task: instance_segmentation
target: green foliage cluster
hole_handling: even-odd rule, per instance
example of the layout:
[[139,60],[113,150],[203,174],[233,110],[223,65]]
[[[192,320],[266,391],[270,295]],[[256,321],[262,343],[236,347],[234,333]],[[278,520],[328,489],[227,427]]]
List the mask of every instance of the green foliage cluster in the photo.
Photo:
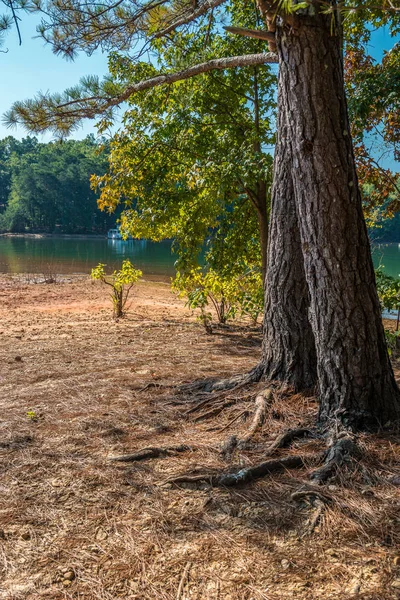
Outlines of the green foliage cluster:
[[398,311],[398,315],[396,331],[385,329],[385,336],[389,354],[392,355],[398,348],[398,340],[400,333],[398,330],[399,325],[400,297],[400,279],[395,278],[384,273],[383,267],[379,267],[375,272],[376,278],[377,290],[382,309],[390,311],[394,310]]
[[0,141],[0,231],[20,232],[31,231],[74,233],[104,232],[115,223],[115,218],[100,212],[97,207],[97,196],[90,186],[90,175],[94,173],[103,174],[107,167],[107,151],[101,152],[99,145],[91,135],[80,141],[72,140],[65,142],[39,143],[36,138],[29,137],[19,141],[10,136]]
[[388,350],[389,356],[392,356],[397,350],[398,352],[398,345],[400,333],[398,330],[394,331],[386,329],[385,330],[385,335],[386,343]]
[[211,324],[213,316],[209,309],[213,305],[218,323],[223,324],[239,315],[249,316],[255,325],[263,309],[263,288],[260,270],[255,270],[239,275],[226,272],[223,276],[211,267],[205,272],[198,267],[183,275],[179,272],[173,283],[173,288],[182,297],[186,297],[188,306],[192,309],[200,309],[199,319],[205,327],[208,334],[212,332]]
[[[269,66],[209,73],[168,87],[156,88],[137,94],[131,98],[123,119],[123,126],[111,141],[109,171],[104,176],[92,178],[92,184],[101,191],[100,206],[110,211],[121,205],[126,207],[121,219],[124,228],[133,236],[156,240],[173,238],[179,269],[188,270],[196,264],[198,255],[207,240],[208,253],[215,238],[214,232],[229,221],[231,234],[234,226],[249,232],[248,222],[252,228],[250,238],[258,237],[258,224],[254,208],[255,203],[262,202],[266,213],[272,179],[272,158],[270,150],[274,142],[274,85],[277,78]],[[165,71],[182,69],[193,61],[205,61],[217,53],[220,57],[260,51],[260,40],[221,36],[214,18],[204,21],[195,34],[184,32],[175,34],[173,46],[164,40],[152,41],[158,63]],[[124,87],[143,77],[149,77],[157,72],[157,67],[143,63],[136,64],[122,55],[115,52],[110,55],[109,67],[114,80]],[[253,7],[242,6],[237,2],[228,9],[232,21],[253,27],[257,16]],[[110,123],[107,117],[102,122],[100,132],[107,128]],[[251,208],[241,206],[247,202]]]
[[370,239],[377,243],[388,243],[393,242],[400,243],[400,213],[396,213],[392,218],[381,218],[380,210],[374,222],[373,227],[369,228]]
[[376,277],[377,289],[379,298],[382,308],[389,311],[394,310],[400,310],[400,280],[384,273],[382,266],[375,271]]
[[126,312],[126,306],[130,292],[135,283],[142,277],[142,271],[134,268],[134,267],[128,258],[122,262],[122,265],[119,271],[115,270],[111,275],[107,275],[105,271],[106,265],[101,263],[91,271],[91,278],[94,280],[99,280],[112,288],[111,295],[114,311],[114,318],[120,318],[124,316]]
[[[274,123],[276,75],[269,66],[255,67],[210,73],[164,88],[150,89],[131,98],[123,120],[123,126],[110,143],[109,173],[92,179],[93,186],[100,191],[100,207],[110,211],[122,205],[121,225],[130,235],[154,240],[172,238],[178,274],[173,288],[187,297],[189,307],[200,309],[202,321],[208,329],[211,320],[210,305],[214,306],[218,321],[223,323],[240,312],[250,314],[255,321],[262,309],[260,225],[260,211],[266,216],[263,225],[266,234],[272,173],[272,157],[270,151],[274,142]],[[216,54],[223,56],[260,52],[263,46],[259,40],[221,35],[216,14],[203,20],[195,34],[185,31],[174,34],[174,45],[160,39],[152,42],[160,68],[173,71],[183,69],[192,62],[205,61]],[[133,62],[115,51],[110,56],[110,72],[117,83],[125,87],[143,77],[150,77],[157,72],[156,66]],[[227,9],[231,22],[254,27],[258,21],[255,8],[234,1]],[[106,116],[100,126],[101,133],[111,124]]]

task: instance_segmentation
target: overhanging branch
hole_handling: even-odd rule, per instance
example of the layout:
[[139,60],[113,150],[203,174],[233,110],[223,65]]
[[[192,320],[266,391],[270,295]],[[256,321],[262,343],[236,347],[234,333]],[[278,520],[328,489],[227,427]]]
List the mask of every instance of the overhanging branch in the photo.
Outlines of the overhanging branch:
[[182,81],[207,72],[232,68],[266,64],[279,62],[277,55],[272,53],[261,53],[215,59],[195,65],[174,73],[161,74],[128,86],[118,94],[112,96],[106,93],[77,97],[75,89],[73,97],[66,92],[62,97],[47,95],[41,95],[33,100],[22,102],[16,102],[5,116],[5,122],[9,127],[20,123],[28,130],[35,133],[39,133],[49,130],[69,134],[85,118],[91,119],[104,114],[111,109],[118,106],[136,93],[160,86]]
[[119,99],[110,103],[109,107],[115,106],[126,100],[135,93],[163,85],[175,83],[175,82],[185,80],[204,73],[215,70],[222,70],[242,66],[249,66],[270,63],[277,63],[278,59],[277,55],[270,53],[259,53],[225,58],[215,59],[192,66],[184,70],[177,72],[154,77],[129,86]]

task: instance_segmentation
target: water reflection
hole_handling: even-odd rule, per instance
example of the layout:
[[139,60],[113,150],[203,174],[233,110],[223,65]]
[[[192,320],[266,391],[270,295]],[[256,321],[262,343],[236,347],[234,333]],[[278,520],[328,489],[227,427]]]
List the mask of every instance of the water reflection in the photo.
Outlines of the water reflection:
[[[49,266],[58,273],[89,273],[91,269],[99,263],[106,264],[110,270],[118,268],[124,258],[130,258],[137,268],[148,274],[173,275],[175,258],[172,254],[170,241],[156,243],[145,240],[116,240],[104,238],[83,238],[53,237],[49,238],[13,237],[0,236],[0,272],[7,273],[43,273]],[[380,244],[373,246],[372,253],[375,266],[383,265],[386,273],[396,277],[400,277],[400,244]]]
[[58,273],[87,273],[99,263],[106,264],[110,270],[118,268],[124,258],[130,258],[137,268],[142,269],[144,273],[151,274],[173,275],[175,258],[171,253],[171,242],[167,241],[158,243],[150,242],[146,240],[110,240],[106,238],[43,238],[21,237],[6,237],[0,236],[0,272],[11,273],[20,273],[24,272],[39,273],[44,272],[49,266]]

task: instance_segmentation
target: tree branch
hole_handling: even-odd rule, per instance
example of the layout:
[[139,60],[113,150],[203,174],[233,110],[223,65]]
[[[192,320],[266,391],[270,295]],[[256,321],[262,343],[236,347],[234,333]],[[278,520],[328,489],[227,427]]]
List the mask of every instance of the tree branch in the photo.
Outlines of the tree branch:
[[83,118],[94,118],[119,105],[136,93],[163,85],[168,85],[191,78],[198,75],[212,71],[245,66],[259,65],[278,62],[278,56],[272,53],[261,53],[215,59],[195,65],[174,73],[161,74],[128,86],[116,96],[98,94],[90,96],[76,98],[76,90],[74,90],[75,97],[73,98],[66,93],[62,99],[58,96],[42,95],[33,100],[22,102],[16,102],[5,116],[4,121],[9,127],[20,123],[28,130],[37,133],[52,129],[66,134],[73,130]]
[[187,24],[193,21],[200,16],[217,7],[221,5],[228,0],[206,0],[195,10],[190,11],[190,12],[173,22],[168,26],[154,34],[153,38],[158,38],[163,37],[167,35],[182,25]]
[[227,26],[223,28],[229,33],[243,36],[252,38],[265,40],[271,42],[275,42],[275,36],[273,32],[262,30],[256,30],[245,28]]

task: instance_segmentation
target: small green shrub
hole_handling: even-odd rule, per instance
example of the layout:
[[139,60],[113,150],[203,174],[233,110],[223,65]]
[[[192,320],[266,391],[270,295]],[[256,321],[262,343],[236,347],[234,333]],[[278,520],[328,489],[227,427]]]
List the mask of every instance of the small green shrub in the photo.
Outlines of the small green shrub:
[[378,295],[382,308],[388,310],[398,310],[400,307],[400,279],[397,279],[384,273],[383,267],[379,267],[375,272]]
[[263,308],[263,293],[260,273],[252,271],[242,275],[222,276],[211,268],[205,273],[198,267],[185,274],[178,273],[173,283],[173,288],[182,297],[186,297],[188,306],[192,309],[200,309],[199,319],[203,324],[207,333],[211,333],[212,314],[207,310],[210,305],[214,307],[218,323],[224,324],[229,320],[233,319],[239,314],[249,316],[255,324]]
[[91,278],[95,280],[99,280],[108,285],[112,288],[111,296],[113,304],[115,318],[122,318],[125,314],[125,309],[130,292],[133,286],[142,276],[142,271],[134,268],[129,259],[123,261],[120,271],[115,271],[110,275],[106,275],[105,270],[105,264],[100,264],[91,271]]
[[385,337],[388,350],[389,356],[392,356],[397,350],[398,352],[398,341],[400,337],[400,332],[398,331],[393,331],[386,329],[385,330]]
[[38,416],[35,410],[30,408],[26,413],[27,418],[30,420],[35,422],[38,421]]
[[400,297],[400,280],[388,275],[383,272],[383,265],[375,271],[377,290],[380,303],[383,310],[389,310],[387,311],[397,310],[398,316],[396,330],[397,332],[399,325]]

